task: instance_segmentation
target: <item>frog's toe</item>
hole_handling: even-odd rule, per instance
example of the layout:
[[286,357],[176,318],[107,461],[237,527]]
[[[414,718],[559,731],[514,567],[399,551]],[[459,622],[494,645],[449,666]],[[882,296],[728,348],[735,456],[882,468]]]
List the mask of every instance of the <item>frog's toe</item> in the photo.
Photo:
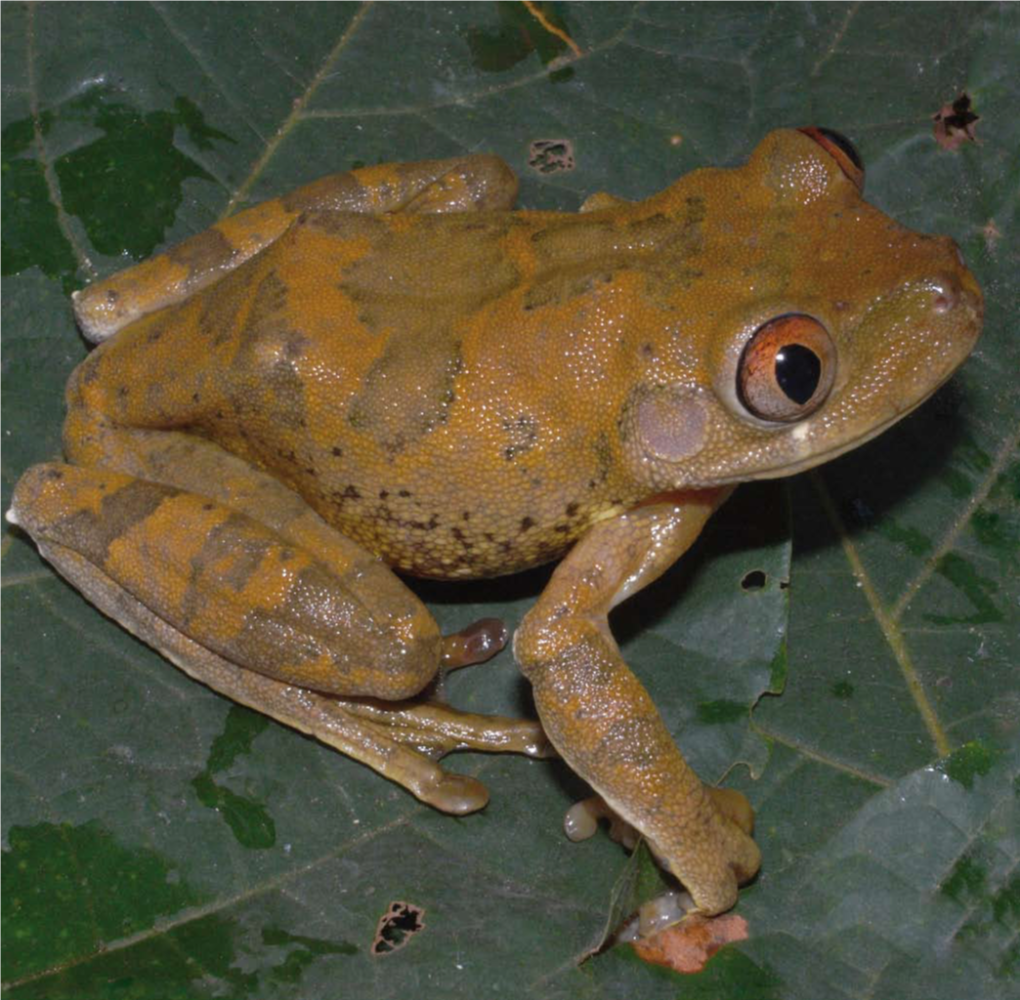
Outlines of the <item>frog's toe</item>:
[[484,808],[489,800],[488,790],[483,783],[472,777],[437,769],[436,780],[432,787],[424,786],[415,792],[417,797],[440,811],[455,815],[466,815]]
[[726,818],[735,824],[749,836],[753,833],[754,825],[754,811],[747,797],[735,789],[708,787],[705,788],[720,813]]
[[500,652],[506,645],[509,635],[508,631],[502,620],[495,618],[485,618],[476,621],[459,632],[444,636],[442,642],[442,667],[447,671],[487,661]]
[[438,760],[450,752],[461,750],[520,753],[534,758],[555,757],[556,753],[538,721],[466,712],[437,701],[388,703],[375,699],[341,699],[346,713],[385,728],[388,738],[433,760]]
[[737,901],[738,887],[752,879],[760,868],[761,856],[759,847],[741,827],[719,814],[717,823],[712,824],[710,828],[692,832],[692,836],[683,853],[666,857],[668,867],[693,897],[696,911],[706,916],[715,916],[731,908]]
[[567,812],[564,817],[564,832],[570,841],[577,842],[590,838],[597,830],[599,820],[606,819],[609,824],[608,832],[611,839],[619,843],[627,850],[634,850],[641,836],[639,831],[615,812],[602,797],[596,795],[577,802]]

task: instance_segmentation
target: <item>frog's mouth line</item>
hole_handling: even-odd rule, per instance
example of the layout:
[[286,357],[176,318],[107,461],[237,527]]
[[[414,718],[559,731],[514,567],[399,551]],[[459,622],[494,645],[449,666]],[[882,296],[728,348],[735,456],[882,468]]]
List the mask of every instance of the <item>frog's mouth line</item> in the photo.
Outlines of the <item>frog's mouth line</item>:
[[722,480],[714,485],[783,478],[801,473],[840,456],[876,438],[898,422],[907,417],[926,402],[955,375],[960,368],[956,367],[950,371],[924,395],[909,406],[873,428],[860,437],[832,449],[817,453],[800,461],[772,470],[761,471],[747,478],[738,478]]

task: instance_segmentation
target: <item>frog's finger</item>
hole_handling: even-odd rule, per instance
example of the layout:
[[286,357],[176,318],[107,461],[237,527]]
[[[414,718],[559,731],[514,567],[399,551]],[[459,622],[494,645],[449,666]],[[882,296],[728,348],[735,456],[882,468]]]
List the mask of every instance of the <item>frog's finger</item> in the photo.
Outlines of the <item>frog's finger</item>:
[[705,788],[720,813],[749,835],[753,834],[754,824],[754,811],[748,799],[742,793],[735,789],[710,787]]

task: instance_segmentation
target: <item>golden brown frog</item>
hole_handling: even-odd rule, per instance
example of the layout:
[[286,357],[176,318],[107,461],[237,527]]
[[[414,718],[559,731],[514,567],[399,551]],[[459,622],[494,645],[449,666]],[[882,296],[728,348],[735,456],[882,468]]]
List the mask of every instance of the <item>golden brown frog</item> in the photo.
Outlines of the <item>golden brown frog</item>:
[[[982,294],[952,240],[909,232],[861,199],[862,169],[853,147],[834,132],[811,129],[768,134],[742,168],[698,170],[643,203],[595,195],[579,214],[511,211],[516,183],[504,163],[490,156],[371,168],[329,178],[247,211],[77,296],[76,317],[91,340],[104,340],[69,379],[64,443],[68,462],[30,468],[17,487],[11,511],[47,558],[94,603],[198,680],[358,758],[441,810],[464,813],[484,806],[488,794],[477,780],[443,771],[435,760],[454,746],[542,753],[544,735],[617,814],[636,827],[709,915],[727,909],[760,863],[746,799],[703,786],[684,761],[647,694],[620,657],[607,625],[608,610],[664,572],[686,550],[737,482],[800,472],[870,439],[926,399],[968,355],[981,328]],[[441,666],[478,661],[505,641],[491,622],[448,638],[393,572],[456,580],[511,573],[566,556],[515,635],[514,654],[533,687],[542,724],[466,715],[418,696]]]

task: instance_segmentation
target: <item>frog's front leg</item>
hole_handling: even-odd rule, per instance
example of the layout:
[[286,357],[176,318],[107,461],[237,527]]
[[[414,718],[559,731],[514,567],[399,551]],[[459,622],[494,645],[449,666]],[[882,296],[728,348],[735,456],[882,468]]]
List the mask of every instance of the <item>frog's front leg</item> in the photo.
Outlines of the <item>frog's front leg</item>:
[[537,722],[465,714],[436,702],[413,700],[439,670],[489,658],[503,644],[504,633],[490,622],[445,639],[423,605],[381,561],[333,529],[279,483],[208,442],[175,433],[121,430],[110,435],[122,439],[109,455],[134,464],[134,474],[56,464],[33,466],[17,484],[8,518],[30,533],[43,555],[94,604],[193,677],[225,695],[315,737],[400,784],[422,800],[446,812],[467,813],[485,806],[489,794],[477,779],[445,771],[436,761],[450,750],[465,748],[547,755],[547,744]]
[[517,180],[509,166],[496,155],[478,154],[450,159],[378,165],[323,177],[279,198],[268,200],[231,216],[160,254],[102,281],[94,283],[74,295],[75,316],[85,336],[93,343],[103,341],[136,319],[186,299],[215,282],[273,243],[305,212],[332,212],[379,214],[396,212],[431,213],[509,210],[516,200]]
[[684,760],[645,689],[626,666],[608,628],[607,615],[614,606],[658,577],[688,548],[730,490],[722,489],[678,495],[597,524],[565,559],[515,635],[514,650],[520,666],[532,684],[539,714],[549,739],[563,757],[621,817],[638,830],[691,894],[699,911],[709,915],[726,911],[737,899],[737,885],[753,877],[760,864],[760,853],[749,835],[750,809],[744,812],[702,784]]

